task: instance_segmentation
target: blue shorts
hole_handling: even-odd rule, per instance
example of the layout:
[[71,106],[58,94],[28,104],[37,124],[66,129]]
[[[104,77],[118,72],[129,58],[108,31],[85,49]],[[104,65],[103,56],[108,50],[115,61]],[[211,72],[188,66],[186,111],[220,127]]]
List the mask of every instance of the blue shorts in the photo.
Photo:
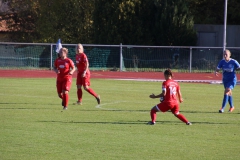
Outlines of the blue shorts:
[[228,88],[232,90],[235,86],[237,81],[235,79],[234,81],[230,81],[224,82],[223,80],[224,87],[225,89]]

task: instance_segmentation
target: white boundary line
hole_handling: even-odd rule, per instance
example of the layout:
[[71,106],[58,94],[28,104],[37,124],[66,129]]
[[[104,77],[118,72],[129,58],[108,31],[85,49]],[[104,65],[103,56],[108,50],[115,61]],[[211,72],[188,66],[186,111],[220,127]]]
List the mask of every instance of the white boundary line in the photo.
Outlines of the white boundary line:
[[101,104],[94,107],[105,110],[118,110],[120,109],[106,108],[101,107],[103,106],[113,104],[115,104],[127,102],[128,101],[118,101],[110,103]]
[[[174,80],[178,82],[182,82],[197,83],[203,83],[218,84],[222,84],[222,81],[218,80]],[[145,81],[158,82],[162,82],[166,80],[163,79],[109,79],[112,80],[123,80],[138,81]],[[240,82],[237,82],[237,84],[240,84]]]

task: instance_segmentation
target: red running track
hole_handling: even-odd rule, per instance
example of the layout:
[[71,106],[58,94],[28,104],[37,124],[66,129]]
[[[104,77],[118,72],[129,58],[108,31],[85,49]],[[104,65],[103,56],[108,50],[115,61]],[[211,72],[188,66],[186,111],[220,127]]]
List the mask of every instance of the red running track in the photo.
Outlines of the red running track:
[[[143,80],[147,80],[160,81],[164,80],[163,72],[129,72],[109,71],[91,71],[91,78],[108,79],[114,79]],[[56,78],[56,74],[52,71],[48,70],[0,70],[0,78]],[[217,77],[212,73],[173,73],[174,75],[174,79],[178,81],[195,82],[221,82],[221,80],[222,76]],[[77,73],[75,72],[73,76],[75,79],[76,77]]]

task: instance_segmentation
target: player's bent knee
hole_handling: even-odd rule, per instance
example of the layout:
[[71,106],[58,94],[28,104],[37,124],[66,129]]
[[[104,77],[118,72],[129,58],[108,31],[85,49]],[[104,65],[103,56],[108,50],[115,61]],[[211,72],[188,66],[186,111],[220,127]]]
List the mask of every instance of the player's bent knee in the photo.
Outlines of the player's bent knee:
[[63,91],[63,94],[68,94],[68,91]]
[[89,90],[89,86],[84,86],[84,90],[88,91]]
[[229,91],[224,93],[227,95],[230,96],[232,95],[231,91]]
[[151,110],[156,110],[154,111],[159,112],[161,110],[157,107],[159,106],[154,106],[154,108],[153,106]]
[[230,88],[226,88],[225,90],[225,94],[231,94],[231,89]]
[[173,114],[176,116],[176,117],[181,113],[178,112]]

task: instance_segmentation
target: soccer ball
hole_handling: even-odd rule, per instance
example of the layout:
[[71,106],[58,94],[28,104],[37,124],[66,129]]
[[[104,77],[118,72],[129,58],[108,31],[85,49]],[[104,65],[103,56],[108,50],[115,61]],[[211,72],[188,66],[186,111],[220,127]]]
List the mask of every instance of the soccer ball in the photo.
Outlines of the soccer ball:
[[164,101],[164,97],[160,97],[160,102],[163,102]]

